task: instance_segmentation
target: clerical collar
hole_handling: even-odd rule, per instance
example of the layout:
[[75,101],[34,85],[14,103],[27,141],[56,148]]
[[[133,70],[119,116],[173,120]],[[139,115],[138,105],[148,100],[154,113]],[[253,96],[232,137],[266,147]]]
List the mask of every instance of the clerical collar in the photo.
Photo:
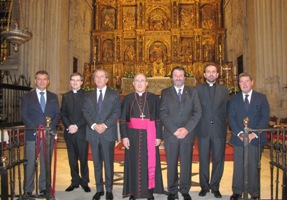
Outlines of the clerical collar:
[[73,90],[72,89],[73,93],[77,93],[80,89],[76,89],[78,90]]
[[139,93],[141,92],[135,92],[140,96],[141,96],[146,92]]
[[216,82],[211,83],[211,82],[206,81],[207,85],[211,86],[210,87],[214,86]]

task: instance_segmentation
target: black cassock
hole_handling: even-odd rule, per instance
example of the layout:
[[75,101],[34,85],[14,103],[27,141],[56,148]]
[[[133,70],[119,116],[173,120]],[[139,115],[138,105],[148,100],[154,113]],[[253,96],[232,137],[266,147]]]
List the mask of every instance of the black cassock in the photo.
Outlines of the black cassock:
[[[159,107],[159,99],[154,93],[144,92],[141,97],[136,93],[132,93],[127,95],[123,100],[122,105],[122,111],[120,119],[121,138],[129,138],[130,144],[130,149],[125,149],[124,174],[124,178],[123,195],[124,197],[132,195],[136,198],[148,198],[149,195],[148,182],[149,184],[148,175],[147,132],[146,130],[142,129],[135,129],[127,127],[129,122],[130,122],[130,118],[149,119],[155,121],[156,131],[156,139],[162,139],[162,127],[159,118],[158,105]],[[160,148],[156,147],[156,156],[155,179],[155,187],[152,192],[160,194],[164,192],[163,185],[161,168],[160,163],[159,149]],[[155,146],[155,140],[154,143]]]

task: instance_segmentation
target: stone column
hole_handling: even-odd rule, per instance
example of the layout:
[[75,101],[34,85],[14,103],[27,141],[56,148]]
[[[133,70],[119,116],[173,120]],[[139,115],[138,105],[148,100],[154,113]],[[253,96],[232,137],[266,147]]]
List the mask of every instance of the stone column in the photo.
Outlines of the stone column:
[[287,7],[287,2],[284,0],[278,0],[274,1],[270,0],[255,0],[254,6],[255,16],[255,24],[256,64],[256,75],[257,73],[256,81],[257,89],[267,94],[271,107],[274,111],[274,116],[287,115],[281,110],[287,110],[282,108],[287,106],[287,89],[283,88],[287,86],[287,42],[286,38],[287,32],[287,28],[285,20],[287,17],[286,11]]

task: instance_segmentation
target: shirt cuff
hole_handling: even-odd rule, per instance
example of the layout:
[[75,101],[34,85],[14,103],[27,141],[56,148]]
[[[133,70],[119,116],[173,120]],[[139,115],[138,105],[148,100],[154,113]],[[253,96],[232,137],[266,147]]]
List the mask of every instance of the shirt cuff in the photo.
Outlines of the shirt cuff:
[[240,135],[243,134],[243,131],[240,131],[237,135],[238,137],[242,136]]
[[98,124],[94,123],[93,125],[92,123],[91,129],[94,130],[94,128],[93,127]]
[[257,138],[259,137],[253,132],[250,134],[252,134]]

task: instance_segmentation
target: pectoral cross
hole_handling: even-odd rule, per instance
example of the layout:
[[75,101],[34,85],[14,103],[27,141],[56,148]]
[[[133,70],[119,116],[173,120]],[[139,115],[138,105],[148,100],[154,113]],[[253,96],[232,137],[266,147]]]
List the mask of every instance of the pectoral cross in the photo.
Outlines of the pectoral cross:
[[145,116],[142,112],[140,116],[142,119],[142,121]]

